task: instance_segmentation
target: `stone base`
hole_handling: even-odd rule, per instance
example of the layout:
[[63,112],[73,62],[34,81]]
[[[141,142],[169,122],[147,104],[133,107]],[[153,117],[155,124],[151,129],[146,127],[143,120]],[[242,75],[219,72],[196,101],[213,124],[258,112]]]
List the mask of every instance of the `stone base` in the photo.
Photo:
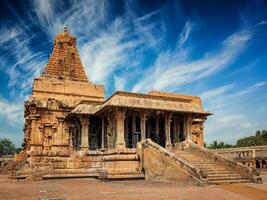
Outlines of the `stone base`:
[[32,180],[39,178],[43,178],[78,177],[100,177],[103,172],[108,175],[104,176],[108,179],[119,178],[140,178],[144,177],[143,173],[141,172],[140,161],[135,149],[125,149],[110,149],[106,151],[98,151],[100,150],[92,151],[83,149],[82,151],[74,151],[70,152],[66,155],[62,155],[58,153],[45,151],[40,154],[33,155],[31,154],[29,155],[28,162],[23,167],[18,170],[14,178],[22,178],[33,177]]

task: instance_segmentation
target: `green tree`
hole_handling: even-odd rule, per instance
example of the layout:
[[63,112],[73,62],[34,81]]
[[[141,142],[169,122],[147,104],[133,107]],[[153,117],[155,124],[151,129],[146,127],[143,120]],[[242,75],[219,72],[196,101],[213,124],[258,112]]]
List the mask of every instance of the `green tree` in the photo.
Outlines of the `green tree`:
[[267,145],[267,130],[263,130],[261,131],[257,130],[255,134],[255,135],[250,136],[239,139],[236,144],[237,147],[245,147],[254,146]]
[[0,139],[0,155],[9,155],[14,154],[16,149],[14,144],[13,143],[13,142],[6,138],[2,138],[4,139]]
[[215,140],[209,145],[207,145],[207,148],[212,149],[217,149],[230,148],[235,147],[233,145],[224,143],[223,141],[219,141],[219,142]]

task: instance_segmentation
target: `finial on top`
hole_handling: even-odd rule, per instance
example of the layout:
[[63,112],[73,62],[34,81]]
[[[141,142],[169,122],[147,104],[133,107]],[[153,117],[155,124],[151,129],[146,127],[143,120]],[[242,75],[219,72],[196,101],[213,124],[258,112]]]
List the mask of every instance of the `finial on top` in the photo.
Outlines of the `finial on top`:
[[64,27],[64,32],[68,32],[68,29],[66,24]]

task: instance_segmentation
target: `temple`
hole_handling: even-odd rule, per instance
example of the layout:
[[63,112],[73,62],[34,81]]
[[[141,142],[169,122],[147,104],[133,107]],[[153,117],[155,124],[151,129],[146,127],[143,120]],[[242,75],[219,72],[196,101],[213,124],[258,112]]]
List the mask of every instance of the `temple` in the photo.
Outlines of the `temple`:
[[[44,178],[67,177],[95,177],[103,179],[145,178],[151,180],[166,180],[200,185],[217,184],[224,182],[261,182],[255,171],[207,150],[203,147],[204,123],[211,114],[203,109],[201,97],[156,91],[152,91],[146,94],[118,91],[108,98],[104,98],[104,86],[91,83],[86,76],[76,45],[76,38],[65,28],[63,32],[58,34],[54,41],[54,48],[47,65],[42,75],[34,80],[32,94],[25,103],[24,150],[17,156],[18,168],[14,176],[24,178],[35,177]],[[216,169],[222,172],[216,174]]]

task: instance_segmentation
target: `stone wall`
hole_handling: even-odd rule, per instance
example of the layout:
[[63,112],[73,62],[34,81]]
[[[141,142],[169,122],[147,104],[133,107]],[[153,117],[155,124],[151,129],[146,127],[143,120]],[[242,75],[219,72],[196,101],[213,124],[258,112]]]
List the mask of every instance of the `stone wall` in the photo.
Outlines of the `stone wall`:
[[144,156],[143,167],[145,171],[145,178],[148,180],[175,182],[179,184],[186,185],[199,185],[199,183],[182,169],[172,160],[170,160],[167,156],[163,156],[159,153],[152,150],[153,149],[145,148],[143,154],[144,152]]

